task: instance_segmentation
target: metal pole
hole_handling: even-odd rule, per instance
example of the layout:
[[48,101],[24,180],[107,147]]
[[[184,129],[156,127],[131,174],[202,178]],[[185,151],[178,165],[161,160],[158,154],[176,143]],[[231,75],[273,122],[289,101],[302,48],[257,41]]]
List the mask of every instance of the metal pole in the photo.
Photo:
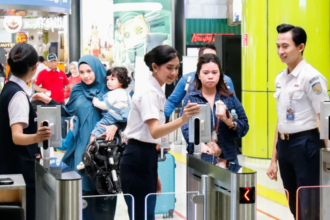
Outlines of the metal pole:
[[215,192],[213,189],[214,183],[214,179],[211,177],[206,175],[202,175],[201,177],[202,187],[202,193],[204,196],[204,220],[216,220],[215,217],[215,204],[216,206],[215,199]]
[[70,62],[74,61],[78,61],[81,56],[81,39],[80,32],[81,34],[80,21],[80,4],[81,6],[80,0],[72,0],[71,5],[71,15],[69,15],[69,56]]

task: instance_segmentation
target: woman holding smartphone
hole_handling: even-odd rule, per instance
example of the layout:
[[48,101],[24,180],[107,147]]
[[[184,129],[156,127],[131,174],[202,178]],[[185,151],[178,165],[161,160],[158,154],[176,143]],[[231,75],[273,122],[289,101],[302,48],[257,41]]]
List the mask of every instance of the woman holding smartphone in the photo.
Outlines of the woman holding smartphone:
[[[145,55],[144,60],[146,64],[153,73],[142,90],[135,93],[132,100],[130,113],[127,121],[128,123],[125,132],[125,136],[128,140],[128,143],[123,154],[120,165],[121,180],[123,192],[134,196],[135,220],[144,220],[145,204],[145,199],[148,194],[152,193],[161,192],[161,183],[157,173],[157,164],[158,162],[157,147],[161,142],[161,138],[179,128],[184,124],[188,122],[189,118],[199,113],[200,107],[195,103],[188,104],[184,109],[181,117],[172,122],[165,124],[164,106],[166,99],[162,87],[165,83],[170,84],[176,79],[180,63],[177,52],[172,46],[162,45],[156,47]],[[151,220],[155,219],[154,211],[156,202],[156,196],[149,196],[147,200],[147,219]],[[125,197],[129,210],[130,217],[132,220],[131,200]]]
[[1,142],[0,149],[0,174],[22,174],[24,178],[26,186],[26,220],[35,220],[35,161],[39,161],[40,157],[40,150],[37,143],[47,140],[51,137],[51,132],[49,127],[38,127],[35,121],[37,116],[30,102],[30,98],[32,91],[27,85],[31,80],[37,70],[38,55],[35,49],[29,44],[22,43],[17,45],[12,48],[9,54],[8,63],[10,67],[12,75],[9,81],[4,87],[0,96],[0,138]]

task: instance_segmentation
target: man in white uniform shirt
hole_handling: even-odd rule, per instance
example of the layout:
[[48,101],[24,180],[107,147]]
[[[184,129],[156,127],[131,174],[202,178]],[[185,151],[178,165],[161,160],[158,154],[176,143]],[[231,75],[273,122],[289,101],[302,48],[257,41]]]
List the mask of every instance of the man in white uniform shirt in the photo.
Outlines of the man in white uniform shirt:
[[302,28],[286,24],[282,24],[277,27],[278,34],[277,41],[277,52],[282,62],[287,64],[287,68],[278,74],[275,81],[276,91],[274,95],[277,101],[277,106],[278,122],[276,128],[273,153],[271,163],[267,173],[270,178],[277,180],[277,160],[278,160],[280,172],[284,187],[289,193],[289,204],[291,212],[295,217],[299,214],[299,219],[310,219],[311,215],[316,216],[312,219],[319,219],[319,192],[315,189],[313,199],[309,196],[304,195],[303,193],[311,190],[303,190],[299,191],[299,213],[296,212],[296,193],[298,188],[302,186],[318,186],[320,177],[320,148],[325,148],[325,142],[320,140],[318,127],[320,118],[320,103],[329,99],[327,92],[327,79],[307,62],[302,56],[306,45],[307,37],[306,33]]

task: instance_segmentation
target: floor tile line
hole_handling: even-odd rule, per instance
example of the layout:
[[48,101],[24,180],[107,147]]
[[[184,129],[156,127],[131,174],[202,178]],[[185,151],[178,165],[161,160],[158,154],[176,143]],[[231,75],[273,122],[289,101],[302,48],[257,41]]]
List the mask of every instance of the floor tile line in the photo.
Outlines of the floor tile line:
[[178,211],[174,210],[174,214],[175,214],[181,218],[185,220],[186,220],[186,217],[180,213]]
[[257,211],[273,219],[278,220],[282,220],[280,219],[275,217],[259,209],[257,209]]

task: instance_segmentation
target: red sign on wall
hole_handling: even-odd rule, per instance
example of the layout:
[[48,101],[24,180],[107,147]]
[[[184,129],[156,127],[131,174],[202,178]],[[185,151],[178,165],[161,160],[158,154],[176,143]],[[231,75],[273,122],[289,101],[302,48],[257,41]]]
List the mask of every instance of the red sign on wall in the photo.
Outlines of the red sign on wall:
[[243,35],[242,33],[242,47],[247,47],[248,45],[248,33],[244,33]]
[[235,35],[232,33],[225,34],[221,33],[193,33],[191,40],[192,43],[198,42],[202,42],[207,43],[215,42],[215,36],[222,35]]

